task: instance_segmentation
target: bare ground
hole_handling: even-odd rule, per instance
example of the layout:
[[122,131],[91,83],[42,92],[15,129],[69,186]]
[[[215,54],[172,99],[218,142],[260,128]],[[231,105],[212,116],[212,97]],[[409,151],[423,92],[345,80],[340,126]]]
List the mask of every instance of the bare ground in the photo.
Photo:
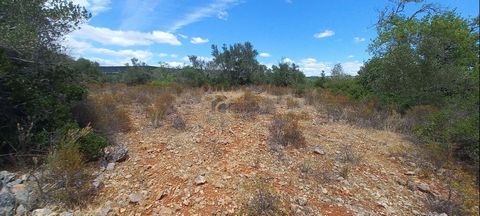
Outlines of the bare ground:
[[[401,184],[410,178],[412,184],[426,183],[433,193],[442,193],[444,186],[435,179],[419,179],[405,174],[416,169],[415,164],[403,162],[401,157],[393,157],[391,152],[396,149],[401,149],[414,145],[400,135],[392,132],[360,128],[341,123],[328,122],[323,113],[319,112],[312,106],[303,105],[299,108],[287,109],[284,100],[276,104],[276,112],[291,112],[307,114],[307,118],[300,122],[307,144],[305,148],[288,148],[278,151],[273,151],[268,143],[269,136],[268,127],[273,115],[259,115],[253,118],[244,118],[230,112],[224,113],[210,110],[210,102],[215,95],[224,95],[230,99],[240,96],[241,92],[217,92],[203,95],[200,103],[194,103],[181,97],[177,99],[176,107],[186,120],[187,128],[183,131],[175,130],[169,122],[158,128],[152,128],[141,107],[131,106],[134,129],[130,133],[118,135],[118,142],[126,144],[129,149],[130,158],[125,162],[117,163],[114,170],[105,171],[104,186],[86,208],[78,209],[75,213],[86,214],[94,214],[110,202],[112,208],[109,215],[235,215],[241,207],[242,203],[249,194],[249,185],[258,180],[267,182],[284,200],[284,207],[291,215],[419,215],[429,213],[424,204],[427,194],[413,187]],[[347,178],[339,177],[345,166],[340,157],[347,151],[345,145],[350,145],[353,152],[360,157],[357,163],[352,163]],[[194,179],[203,174],[207,183],[196,186]],[[133,204],[128,197],[133,194],[139,194],[142,200]],[[317,147],[325,151],[324,156],[313,152]],[[276,100],[276,96],[262,95]]]

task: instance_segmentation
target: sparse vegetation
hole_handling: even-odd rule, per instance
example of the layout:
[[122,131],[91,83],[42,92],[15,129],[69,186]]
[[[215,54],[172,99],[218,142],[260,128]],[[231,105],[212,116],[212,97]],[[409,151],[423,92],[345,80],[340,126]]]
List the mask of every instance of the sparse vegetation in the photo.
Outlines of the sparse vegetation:
[[267,216],[288,215],[288,213],[282,206],[282,200],[280,196],[275,192],[273,188],[266,183],[262,181],[265,181],[261,179],[256,181],[253,185],[249,186],[247,194],[245,194],[246,198],[244,198],[243,205],[239,211],[239,215],[256,216]]
[[161,122],[163,121],[167,114],[173,112],[174,107],[173,106],[173,102],[175,101],[175,97],[171,94],[167,93],[163,93],[156,98],[150,106],[146,108],[146,110],[147,114],[151,121],[151,123],[153,127],[157,127],[161,126]]
[[270,141],[272,145],[277,145],[287,147],[285,146],[302,147],[305,145],[305,139],[298,124],[298,120],[294,114],[278,114],[274,116],[269,128],[270,134]]
[[254,116],[258,114],[268,114],[273,112],[274,108],[273,103],[274,105],[273,101],[258,95],[256,95],[250,91],[245,91],[243,95],[235,100],[232,109],[235,113],[241,114],[242,116],[246,116],[250,117]]

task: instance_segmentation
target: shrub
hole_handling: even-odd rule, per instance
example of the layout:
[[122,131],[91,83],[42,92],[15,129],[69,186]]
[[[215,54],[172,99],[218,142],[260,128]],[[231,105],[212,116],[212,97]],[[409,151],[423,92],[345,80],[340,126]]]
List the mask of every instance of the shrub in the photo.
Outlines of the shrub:
[[183,117],[179,115],[175,115],[172,121],[172,125],[175,129],[180,130],[184,130],[186,126],[186,123],[184,119],[185,118],[181,118]]
[[352,145],[344,144],[342,144],[340,153],[339,158],[340,162],[346,164],[355,164],[357,163],[361,160],[362,156],[357,152],[353,149]]
[[211,110],[214,111],[216,110],[216,106],[219,105],[217,104],[227,99],[227,97],[222,95],[216,95],[214,100],[211,103]]
[[82,127],[91,124],[94,129],[98,132],[104,135],[111,135],[115,133],[122,132],[128,132],[131,128],[131,122],[128,111],[126,108],[119,105],[120,103],[121,97],[112,93],[100,93],[93,95],[89,96],[86,102],[75,109],[76,110],[77,122],[78,120]]
[[174,108],[173,105],[175,98],[176,97],[171,94],[167,93],[163,93],[155,99],[154,103],[146,109],[147,113],[151,120],[152,125],[155,127],[159,127],[161,122],[169,112],[172,112]]
[[60,137],[58,147],[49,154],[48,159],[48,166],[50,169],[51,181],[53,181],[53,186],[58,188],[53,188],[54,197],[59,201],[63,201],[69,204],[75,204],[81,202],[85,196],[91,193],[89,185],[89,176],[84,171],[84,162],[80,147],[79,140],[91,133],[91,129],[87,127],[80,129],[79,128],[73,129],[69,129]]
[[271,143],[282,146],[286,146],[303,147],[305,144],[305,139],[299,127],[297,119],[295,115],[291,114],[280,114],[274,116],[269,128],[270,134],[270,139]]
[[269,186],[261,180],[258,180],[253,186],[248,193],[247,197],[245,199],[238,215],[257,216],[267,216],[288,215],[288,212],[282,208],[282,200],[280,196],[276,194],[273,188]]
[[86,160],[90,160],[88,161],[99,159],[102,155],[102,151],[108,144],[107,140],[106,138],[93,133],[89,133],[89,134],[79,139],[80,149]]
[[274,108],[274,102],[268,99],[254,94],[250,91],[245,91],[243,95],[235,100],[232,109],[235,113],[237,113],[241,114],[245,116],[253,116],[257,114],[268,114],[273,112]]

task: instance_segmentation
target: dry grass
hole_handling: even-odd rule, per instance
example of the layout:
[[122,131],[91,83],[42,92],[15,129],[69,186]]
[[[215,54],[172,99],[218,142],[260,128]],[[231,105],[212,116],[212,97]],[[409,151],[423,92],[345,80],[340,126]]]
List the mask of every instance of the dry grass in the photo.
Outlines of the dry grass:
[[300,106],[300,104],[295,98],[291,97],[287,97],[286,100],[286,104],[288,109],[290,109],[299,108]]
[[289,212],[282,207],[283,204],[281,196],[277,194],[273,187],[270,186],[262,179],[256,181],[251,185],[247,186],[247,190],[245,196],[242,201],[242,205],[237,215],[254,216],[272,216],[289,215]]
[[128,109],[124,106],[125,100],[121,94],[116,94],[109,92],[105,92],[103,93],[93,94],[88,97],[86,101],[76,106],[73,111],[75,117],[82,127],[91,124],[96,132],[106,135],[112,135],[119,132],[128,132],[131,128],[131,122]]
[[274,102],[271,100],[258,95],[256,95],[250,91],[245,91],[243,95],[240,97],[234,100],[233,104],[232,109],[235,113],[240,114],[245,117],[249,117],[254,116],[258,114],[269,114],[273,112],[274,110]]
[[274,116],[269,128],[270,134],[270,140],[271,144],[276,145],[285,146],[302,147],[306,145],[305,139],[302,133],[298,123],[298,118],[293,114],[278,114]]
[[84,171],[84,160],[78,142],[79,139],[91,133],[91,129],[88,127],[80,129],[72,129],[66,132],[59,140],[59,147],[50,153],[48,157],[48,165],[49,171],[48,177],[49,181],[55,187],[50,187],[50,191],[43,191],[49,194],[52,194],[50,198],[54,198],[58,201],[68,205],[79,204],[88,196],[92,194],[92,191],[90,187],[90,181],[91,177]]
[[151,123],[153,127],[157,127],[161,126],[161,122],[165,119],[165,116],[169,113],[174,111],[174,109],[173,104],[175,100],[175,96],[169,93],[162,93],[157,97],[151,105],[146,108],[146,111],[147,115],[150,119]]

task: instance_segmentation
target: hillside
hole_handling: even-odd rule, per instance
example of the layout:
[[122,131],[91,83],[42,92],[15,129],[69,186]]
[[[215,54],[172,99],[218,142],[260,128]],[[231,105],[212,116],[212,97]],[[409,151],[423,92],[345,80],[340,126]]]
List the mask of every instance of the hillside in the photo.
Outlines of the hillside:
[[[263,182],[277,194],[285,211],[293,215],[421,215],[429,213],[425,203],[429,194],[436,196],[445,196],[445,186],[435,177],[421,179],[414,173],[419,171],[415,163],[395,153],[414,145],[401,135],[387,131],[358,128],[342,123],[329,122],[324,113],[304,103],[303,99],[297,98],[301,107],[288,109],[284,98],[261,93],[265,97],[277,101],[275,108],[277,113],[291,112],[308,116],[299,122],[307,145],[298,149],[289,147],[279,151],[273,151],[268,143],[269,137],[268,128],[273,114],[259,115],[253,118],[242,118],[231,112],[224,113],[211,110],[211,102],[215,95],[225,95],[229,101],[242,95],[242,91],[206,93],[199,98],[186,93],[176,99],[176,114],[185,117],[186,129],[182,131],[171,127],[168,116],[162,126],[157,128],[151,126],[141,107],[134,105],[129,106],[134,127],[130,132],[119,135],[117,142],[128,145],[130,158],[124,162],[109,165],[105,171],[95,174],[100,175],[104,186],[88,207],[76,211],[79,215],[105,211],[113,215],[233,215],[239,212],[244,202],[252,194],[252,187]],[[343,170],[348,162],[350,171]],[[345,160],[345,155],[353,160]]]

